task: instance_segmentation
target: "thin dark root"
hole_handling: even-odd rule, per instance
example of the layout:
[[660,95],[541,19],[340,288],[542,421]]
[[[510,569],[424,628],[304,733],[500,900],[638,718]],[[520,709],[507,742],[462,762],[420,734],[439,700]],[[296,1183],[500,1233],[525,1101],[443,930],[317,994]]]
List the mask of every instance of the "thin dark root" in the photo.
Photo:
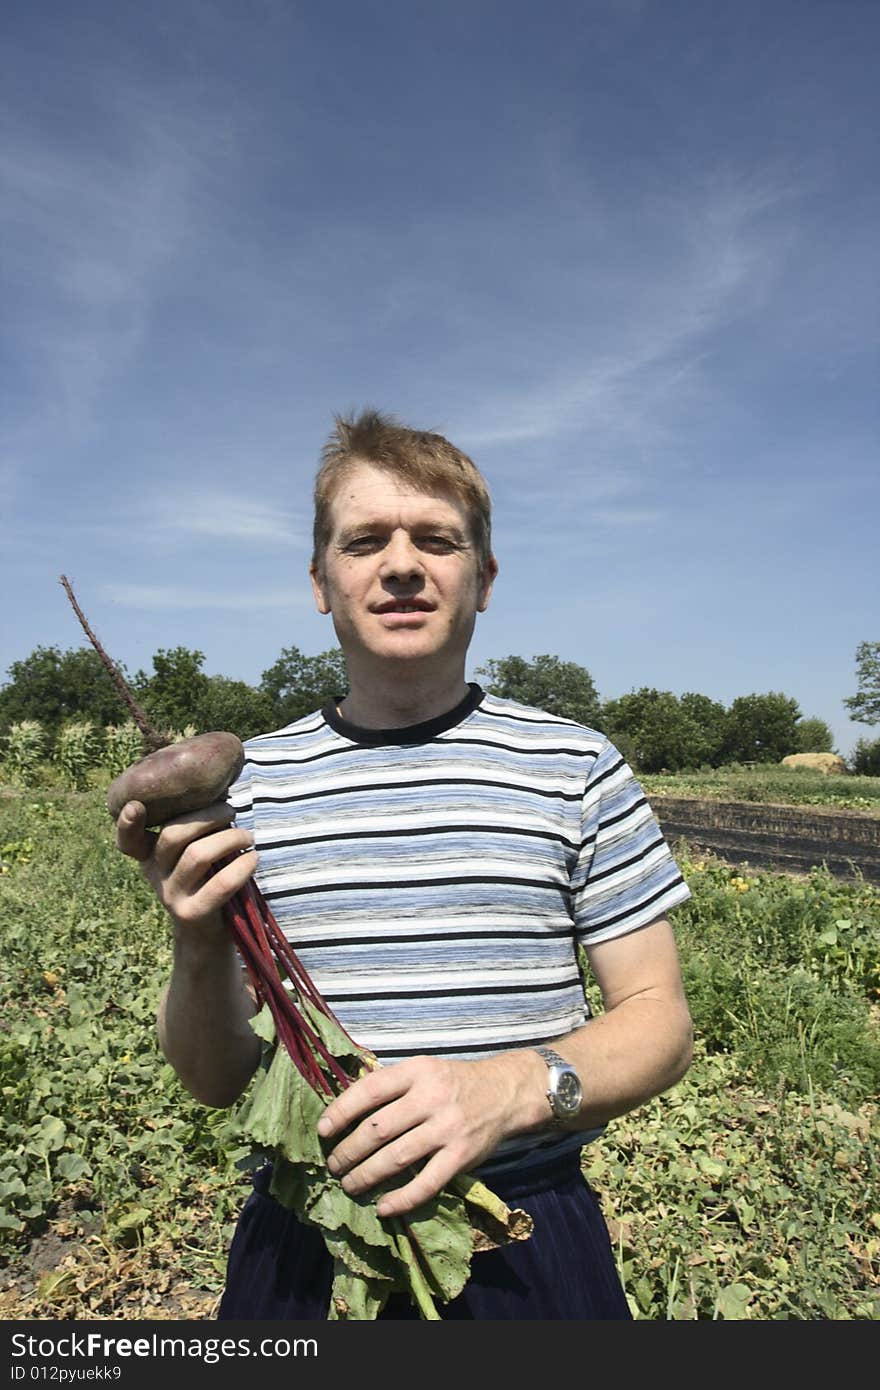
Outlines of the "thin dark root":
[[114,684],[119,695],[128,709],[142,736],[148,752],[154,752],[169,745],[171,740],[164,736],[153,726],[144,710],[138,703],[121,673],[104,649],[89,625],[76,599],[66,576],[60,575],[60,581],[77,616],[82,627]]

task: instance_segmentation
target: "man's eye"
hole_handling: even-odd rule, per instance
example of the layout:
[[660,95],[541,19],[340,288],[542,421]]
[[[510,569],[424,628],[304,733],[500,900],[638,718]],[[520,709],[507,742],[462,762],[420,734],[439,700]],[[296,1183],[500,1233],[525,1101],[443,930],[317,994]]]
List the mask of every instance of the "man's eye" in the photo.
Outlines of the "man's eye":
[[438,535],[429,535],[420,538],[418,544],[424,548],[445,553],[449,553],[457,549],[456,543],[449,537]]
[[346,553],[362,553],[379,547],[382,543],[381,538],[373,535],[365,535],[352,538],[345,543],[343,548]]

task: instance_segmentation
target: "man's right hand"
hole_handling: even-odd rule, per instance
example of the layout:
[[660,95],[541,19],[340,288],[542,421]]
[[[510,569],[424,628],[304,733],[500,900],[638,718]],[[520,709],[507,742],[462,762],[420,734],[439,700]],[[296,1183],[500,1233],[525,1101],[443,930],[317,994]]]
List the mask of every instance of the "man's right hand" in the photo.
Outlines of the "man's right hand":
[[136,860],[174,924],[174,963],[171,978],[160,1003],[157,1022],[161,1049],[190,1093],[206,1105],[223,1107],[234,1103],[248,1083],[260,1060],[260,1041],[249,1025],[257,1004],[246,987],[241,964],[222,912],[223,905],[248,882],[258,864],[251,833],[230,827],[235,810],[222,802],[175,818],[155,832],[147,828],[144,804],[135,801],[125,804],[117,820],[116,842],[119,850]]
[[140,801],[130,801],[123,807],[116,822],[116,843],[120,851],[139,862],[141,869],[160,901],[176,923],[183,927],[216,928],[222,925],[221,910],[225,903],[246,884],[256,869],[258,859],[250,832],[230,827],[235,811],[228,803],[220,802],[200,810],[187,813],[168,822],[158,832],[147,829],[145,807]]

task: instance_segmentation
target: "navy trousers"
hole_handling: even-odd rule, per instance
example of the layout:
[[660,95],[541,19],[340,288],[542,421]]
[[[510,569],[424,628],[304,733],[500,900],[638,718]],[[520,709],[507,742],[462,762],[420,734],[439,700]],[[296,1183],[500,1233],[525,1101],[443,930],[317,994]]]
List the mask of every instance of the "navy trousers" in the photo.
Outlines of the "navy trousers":
[[[507,1204],[525,1209],[534,1219],[534,1231],[530,1239],[473,1255],[469,1282],[458,1298],[437,1307],[444,1320],[511,1320],[515,1319],[628,1320],[631,1316],[616,1269],[608,1231],[597,1200],[582,1175],[578,1153],[551,1167],[531,1170],[527,1176],[492,1177],[487,1183]],[[303,1224],[269,1195],[270,1167],[255,1173],[254,1189],[243,1210],[230,1248],[226,1288],[217,1314],[220,1320],[325,1320],[328,1312],[333,1265],[318,1229]],[[419,1314],[406,1294],[392,1294],[379,1317],[416,1320]]]

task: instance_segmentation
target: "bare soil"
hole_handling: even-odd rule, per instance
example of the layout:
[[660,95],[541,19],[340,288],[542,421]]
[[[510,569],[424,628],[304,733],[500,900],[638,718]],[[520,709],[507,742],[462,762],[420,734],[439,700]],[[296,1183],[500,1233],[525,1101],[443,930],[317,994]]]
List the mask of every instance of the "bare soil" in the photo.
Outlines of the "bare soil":
[[55,1219],[0,1271],[0,1321],[135,1320],[214,1320],[219,1302],[220,1292],[200,1287],[180,1268],[178,1254],[169,1243],[139,1244],[124,1250],[103,1240],[99,1229],[85,1236],[63,1203]]
[[797,807],[775,804],[657,796],[651,799],[652,808],[668,840],[683,839],[732,863],[743,863],[784,872],[808,872],[811,868],[823,866],[836,877],[880,883],[880,818],[854,811],[823,807]]

